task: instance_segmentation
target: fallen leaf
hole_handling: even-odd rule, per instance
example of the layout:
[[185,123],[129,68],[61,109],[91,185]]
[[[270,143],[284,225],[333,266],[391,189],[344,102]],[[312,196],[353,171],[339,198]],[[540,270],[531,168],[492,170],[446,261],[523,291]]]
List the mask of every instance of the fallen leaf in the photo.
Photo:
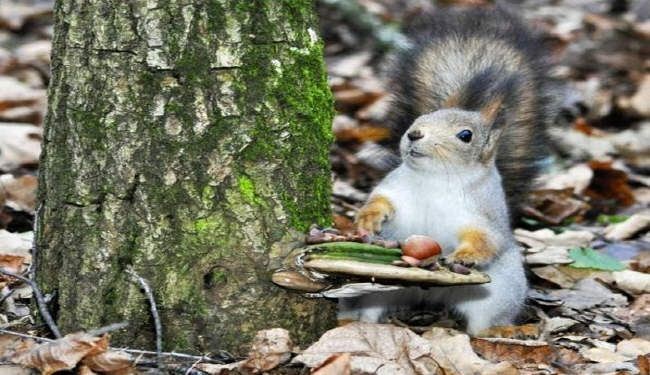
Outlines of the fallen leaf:
[[58,371],[72,369],[85,357],[91,355],[96,355],[105,352],[108,347],[108,336],[96,337],[83,332],[66,335],[66,336],[60,339],[38,345],[26,352],[20,353],[12,358],[12,362],[28,367],[40,370],[44,375],[48,375]]
[[624,306],[628,304],[627,299],[624,295],[613,292],[594,279],[590,278],[578,281],[572,289],[563,289],[548,291],[549,295],[563,302],[562,306],[581,311],[596,307],[601,307],[605,306],[610,307]]
[[638,338],[632,338],[628,340],[623,340],[619,342],[616,346],[616,352],[624,357],[628,360],[634,359],[641,355],[644,355],[650,353],[650,341]]
[[575,261],[568,266],[576,268],[589,268],[601,270],[618,271],[625,269],[625,266],[618,260],[608,255],[599,252],[593,249],[581,247],[582,248],[574,248],[569,251],[569,257]]
[[129,354],[122,351],[111,350],[95,355],[89,355],[83,358],[81,362],[92,370],[97,372],[113,374],[118,373],[121,375],[133,374],[135,373],[134,364],[134,358]]
[[545,335],[557,333],[565,331],[579,323],[578,321],[569,318],[561,317],[553,317],[551,318],[547,318],[543,320],[543,331]]
[[[0,254],[0,268],[6,271],[18,274],[22,273],[24,267],[25,257],[20,255],[6,254]],[[12,277],[0,273],[0,286],[4,286],[5,283],[14,281]]]
[[36,206],[36,191],[38,183],[36,177],[31,175],[24,175],[16,178],[9,174],[0,175],[0,188],[3,192],[6,200],[5,204],[13,209],[17,211],[25,211],[33,214]]
[[541,247],[531,248],[526,250],[525,260],[528,265],[542,265],[565,264],[573,263],[573,259],[569,258],[569,251],[567,247],[559,246],[549,246],[545,247]]
[[336,140],[340,142],[358,142],[360,143],[368,141],[378,142],[389,138],[391,134],[391,130],[385,127],[375,126],[364,125],[352,128],[346,128],[335,131]]
[[272,369],[283,363],[287,362],[290,358],[293,345],[287,330],[280,328],[274,328],[257,332],[248,355],[248,357],[242,365],[242,368],[257,373],[261,373]]
[[626,357],[608,349],[600,347],[595,348],[591,348],[586,350],[581,353],[585,358],[591,361],[601,363],[619,363],[627,361]]
[[529,194],[527,203],[522,206],[522,213],[526,216],[551,225],[560,225],[567,219],[572,217],[581,218],[589,208],[589,205],[573,196],[573,189],[568,188],[563,190],[547,189],[534,191]]
[[650,213],[645,212],[632,215],[629,219],[617,224],[612,224],[605,228],[605,238],[609,240],[616,240],[618,241],[628,239],[640,232],[650,228]]
[[337,354],[333,355],[326,360],[322,365],[317,368],[313,369],[312,375],[351,375],[351,370],[350,363],[351,357],[349,353],[344,353],[342,354]]
[[520,242],[531,248],[549,246],[564,246],[568,247],[579,246],[587,246],[596,237],[593,233],[586,231],[581,231],[567,230],[557,234],[549,229],[543,229],[532,231],[517,228],[514,232],[516,239]]
[[593,170],[588,165],[581,163],[572,167],[567,170],[554,175],[544,176],[544,189],[564,190],[569,188],[572,189],[574,194],[582,194],[589,185],[594,174]]
[[540,336],[540,328],[538,324],[528,323],[530,324],[505,326],[493,326],[478,333],[476,337],[485,338],[498,338],[519,339],[523,340],[536,339]]
[[570,288],[574,286],[576,281],[570,277],[566,274],[562,272],[556,267],[552,265],[541,267],[535,267],[530,269],[535,275],[556,285],[562,288]]
[[30,251],[34,237],[33,232],[15,233],[4,230],[0,230],[0,253],[7,254],[7,253],[24,256],[27,259],[31,259],[30,255]]
[[46,96],[45,90],[31,88],[13,77],[4,76],[0,76],[0,110],[4,110],[10,108],[35,104],[39,101],[44,100]]
[[0,133],[3,137],[0,137],[0,170],[8,171],[24,165],[34,165],[38,163],[41,149],[41,144],[42,128],[28,124],[0,123]]
[[621,108],[632,110],[637,115],[645,117],[650,117],[650,74],[646,74],[639,85],[637,91],[633,96],[620,98],[619,99],[618,103]]
[[508,363],[493,364],[480,358],[472,351],[468,336],[455,331],[441,328],[435,328],[427,332],[421,337],[408,329],[386,324],[374,324],[354,322],[327,332],[315,343],[298,356],[292,361],[304,364],[311,368],[317,367],[333,354],[350,353],[350,367],[352,373],[364,373],[384,375],[393,374],[459,374],[480,373],[484,374],[515,373],[515,369]]
[[49,1],[31,3],[24,3],[19,0],[3,0],[0,4],[0,27],[6,27],[12,30],[20,30],[26,22],[33,20],[51,16],[52,12],[52,3]]
[[7,358],[13,356],[17,353],[24,352],[31,349],[36,344],[35,340],[22,338],[14,335],[6,334],[0,334],[0,353],[0,357]]
[[519,340],[503,338],[472,338],[471,343],[474,350],[483,357],[491,361],[507,361],[514,364],[527,362],[540,363],[548,363],[553,361],[555,354],[554,349],[545,342],[529,340]]
[[619,206],[628,206],[634,203],[634,195],[628,183],[628,179],[627,174],[623,171],[613,168],[611,161],[591,161],[589,165],[595,173],[589,186],[585,191],[585,194],[594,200],[607,201],[614,200]]
[[639,375],[650,375],[650,354],[647,354],[643,355],[639,355],[637,358],[637,364],[639,371]]
[[195,367],[200,370],[211,375],[225,375],[240,369],[242,365],[245,361],[236,362],[227,364],[198,363]]
[[635,295],[646,293],[650,293],[650,274],[648,274],[630,270],[619,271],[612,274],[616,287],[630,294]]

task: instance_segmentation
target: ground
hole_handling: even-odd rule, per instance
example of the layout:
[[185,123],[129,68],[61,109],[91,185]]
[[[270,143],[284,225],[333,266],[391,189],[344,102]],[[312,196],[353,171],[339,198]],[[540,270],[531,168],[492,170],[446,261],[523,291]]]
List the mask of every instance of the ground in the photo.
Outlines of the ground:
[[[516,223],[515,235],[524,249],[531,288],[523,327],[494,330],[482,338],[470,338],[461,332],[437,326],[421,315],[387,325],[348,325],[326,333],[320,340],[278,371],[307,373],[300,366],[318,367],[334,352],[348,352],[352,354],[331,357],[323,373],[365,372],[386,373],[400,369],[408,373],[471,373],[649,373],[650,351],[650,171],[650,78],[648,60],[650,53],[650,8],[646,0],[594,0],[574,1],[527,0],[518,7],[523,17],[543,34],[550,48],[550,57],[556,64],[552,74],[564,83],[562,108],[550,132],[554,155],[546,161],[546,172],[536,180],[536,187],[525,206],[524,217]],[[463,6],[482,6],[489,2],[478,0],[441,1],[437,4],[423,0],[360,0],[356,2],[325,0],[318,2],[330,85],[336,100],[337,113],[333,125],[336,140],[331,153],[334,180],[333,221],[339,229],[347,230],[368,192],[386,172],[388,130],[384,119],[387,95],[383,70],[391,49],[403,42],[399,27],[416,14],[452,3]],[[51,1],[28,2],[8,1],[0,3],[0,222],[0,265],[6,270],[31,276],[31,247],[38,161],[48,81],[51,29]],[[36,320],[31,288],[13,278],[1,278],[0,328],[46,338],[49,330]],[[289,359],[294,348],[281,344],[276,357],[268,356],[268,347],[258,344],[246,362],[248,367],[269,369]],[[224,369],[206,358],[170,356],[165,361],[184,371],[218,373]],[[1,359],[8,363],[13,352],[34,343],[8,334],[0,336]],[[288,343],[282,331],[262,331],[260,342]],[[139,362],[141,368],[155,366],[155,356]],[[73,337],[78,341],[99,345],[94,337]],[[212,360],[236,360],[225,355],[212,355]],[[242,179],[240,186],[245,192],[251,183]],[[505,334],[518,339],[494,337]]]

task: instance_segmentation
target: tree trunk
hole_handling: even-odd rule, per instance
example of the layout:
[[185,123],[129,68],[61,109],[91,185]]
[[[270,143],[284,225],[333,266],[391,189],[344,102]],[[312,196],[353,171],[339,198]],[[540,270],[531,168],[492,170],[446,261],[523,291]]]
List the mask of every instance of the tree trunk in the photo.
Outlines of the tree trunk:
[[311,1],[157,0],[124,2],[120,0],[61,0],[56,3],[52,77],[40,178],[40,201],[37,231],[37,278],[46,293],[55,293],[55,314],[63,332],[94,328],[118,321],[130,321],[130,328],[113,336],[114,344],[151,348],[154,337],[147,299],[125,272],[131,268],[151,284],[162,317],[164,349],[205,351],[223,349],[239,353],[257,330],[276,326],[288,328],[298,342],[305,343],[333,324],[332,304],[285,292],[270,282],[270,271],[279,265],[291,242],[312,223],[329,224],[330,179],[328,151],[331,140],[332,99],[327,84]]

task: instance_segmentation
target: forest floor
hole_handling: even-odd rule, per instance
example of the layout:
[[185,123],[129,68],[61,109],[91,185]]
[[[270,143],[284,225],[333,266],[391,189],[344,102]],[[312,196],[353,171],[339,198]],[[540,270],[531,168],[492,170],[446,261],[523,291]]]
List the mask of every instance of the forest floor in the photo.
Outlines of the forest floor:
[[[401,321],[391,325],[350,324],[330,331],[296,357],[286,333],[276,330],[262,331],[249,359],[223,366],[198,357],[169,356],[172,368],[185,373],[227,373],[236,368],[255,368],[283,373],[307,373],[306,367],[320,367],[318,374],[369,373],[427,373],[622,374],[650,374],[650,165],[650,4],[643,0],[527,0],[518,7],[525,19],[542,32],[550,48],[550,57],[556,64],[551,74],[564,83],[562,108],[550,133],[554,152],[525,205],[525,216],[516,225],[515,236],[523,247],[531,286],[525,320],[513,337],[471,337],[448,326],[422,324],[422,320]],[[433,10],[432,2],[424,0],[321,0],[318,5],[330,85],[335,97],[337,113],[333,125],[336,141],[332,148],[334,223],[341,230],[350,230],[355,213],[387,170],[382,158],[391,151],[384,145],[390,135],[385,122],[387,92],[383,70],[392,48],[404,41],[398,27],[422,12]],[[52,28],[52,1],[0,1],[0,268],[31,277],[31,253],[39,155],[48,84]],[[0,275],[0,329],[41,337],[48,331],[35,318],[32,290],[26,282]],[[57,360],[74,365],[84,357],[84,371],[122,369],[133,362],[135,353],[110,352],[113,368],[87,354],[109,345],[105,339],[81,334],[40,352],[40,363]],[[0,333],[0,373],[30,373],[10,361],[15,352],[36,347],[38,341]],[[481,0],[443,1],[471,6],[485,5]],[[156,358],[140,352],[140,370]]]

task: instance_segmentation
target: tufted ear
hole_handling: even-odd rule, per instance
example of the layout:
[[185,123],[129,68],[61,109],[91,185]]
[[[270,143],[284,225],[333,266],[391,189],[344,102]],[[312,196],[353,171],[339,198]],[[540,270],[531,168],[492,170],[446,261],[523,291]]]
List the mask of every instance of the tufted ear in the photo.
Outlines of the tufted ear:
[[504,103],[504,97],[500,95],[499,96],[492,98],[488,103],[483,106],[480,110],[481,117],[485,120],[486,123],[491,125],[495,123],[497,117],[501,111]]

